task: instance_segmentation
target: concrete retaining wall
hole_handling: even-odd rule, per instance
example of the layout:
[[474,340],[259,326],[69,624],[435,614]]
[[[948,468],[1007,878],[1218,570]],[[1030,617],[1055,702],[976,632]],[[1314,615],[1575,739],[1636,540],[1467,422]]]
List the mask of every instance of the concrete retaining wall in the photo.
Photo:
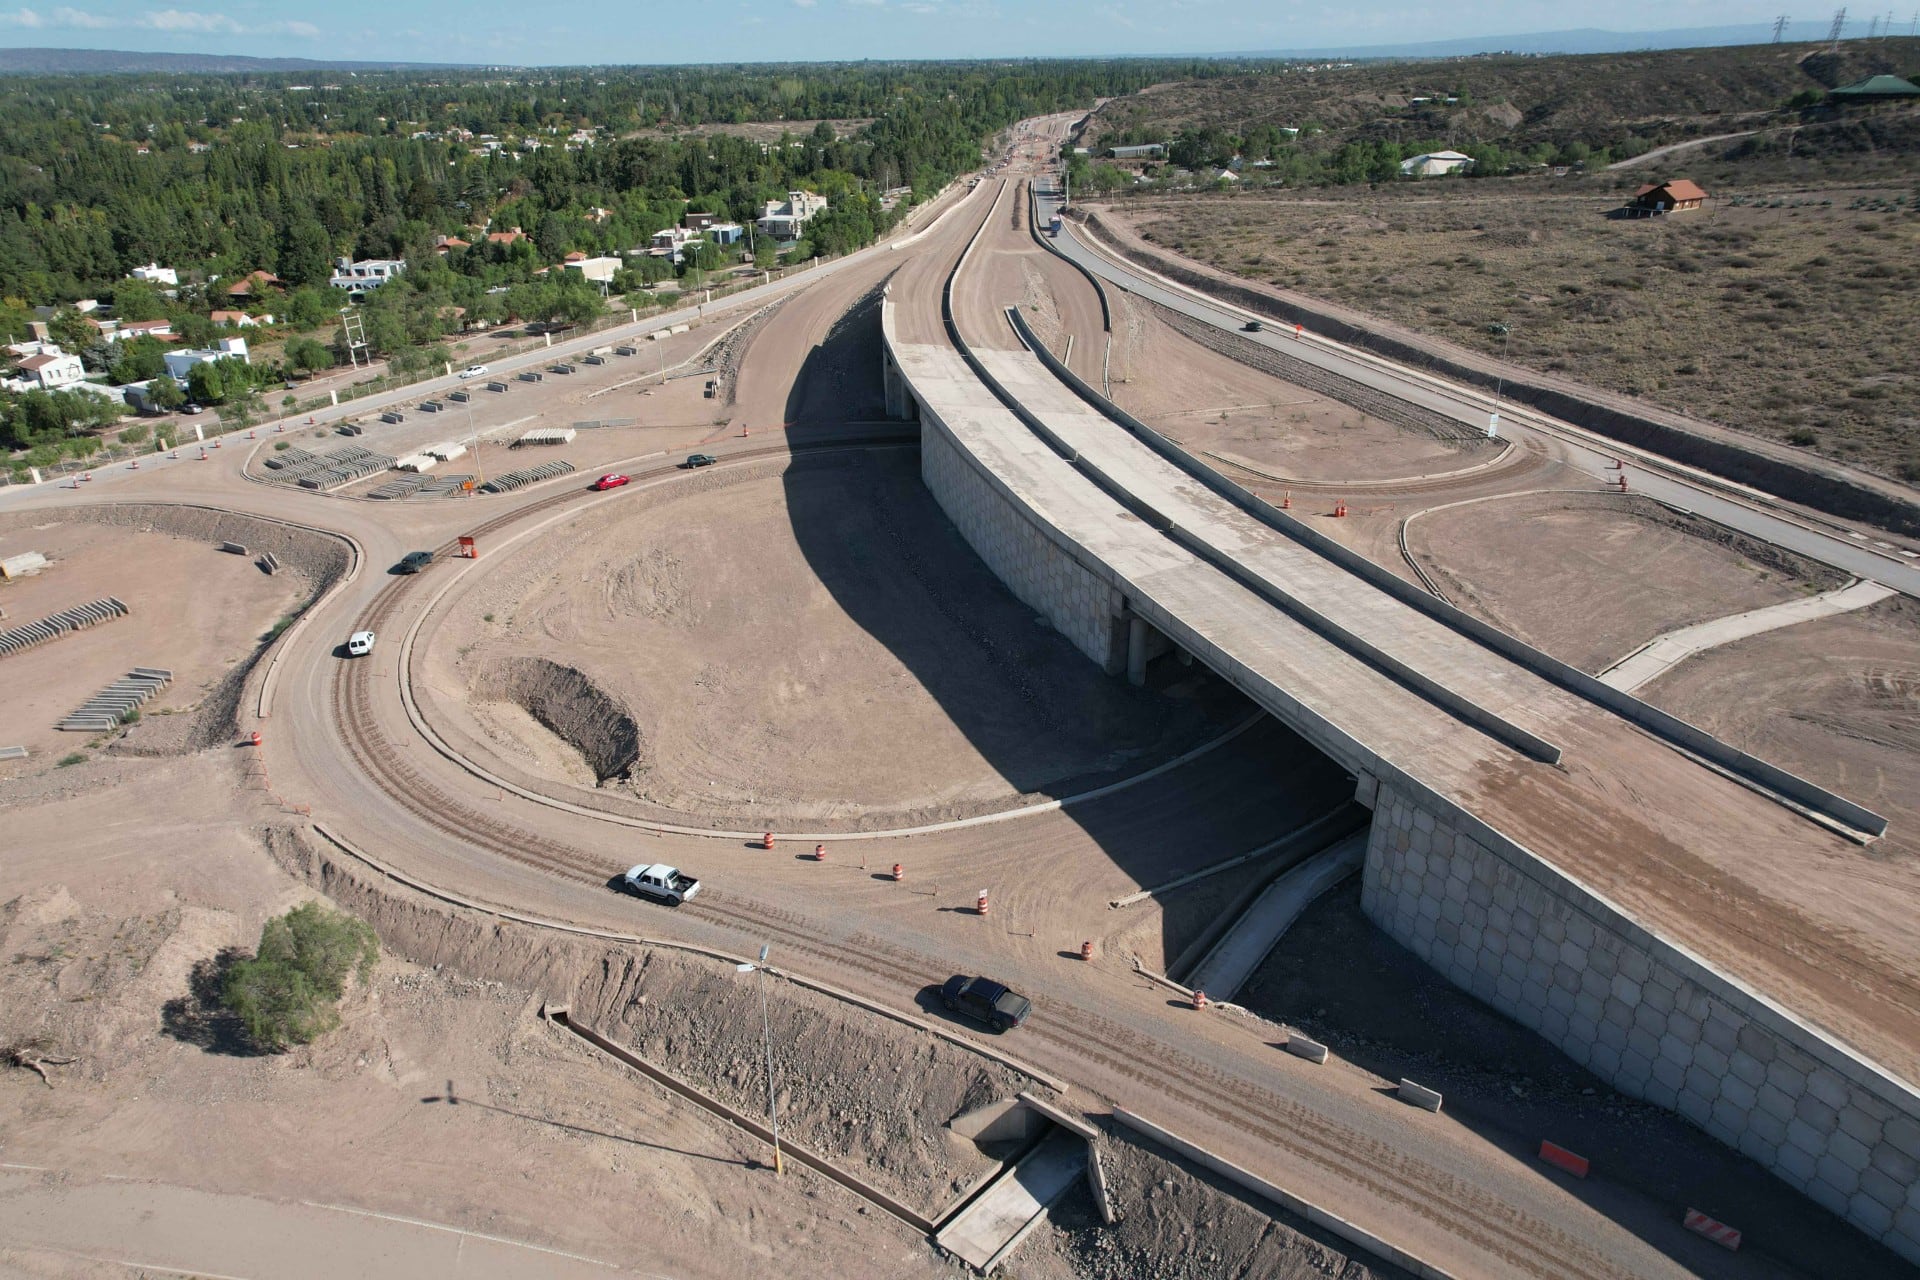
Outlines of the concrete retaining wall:
[[935,413],[922,406],[922,479],[931,494],[967,542],[1017,598],[1038,611],[1082,652],[1112,675],[1125,666],[1125,627],[1122,598],[1114,587],[1079,562],[983,473],[978,463],[950,435]]
[[1675,1111],[1912,1262],[1920,1263],[1920,1093],[1682,950],[1658,938],[1530,853],[1410,783],[1382,781],[1364,871],[1363,908],[1378,925],[1460,987],[1537,1032],[1620,1091]]

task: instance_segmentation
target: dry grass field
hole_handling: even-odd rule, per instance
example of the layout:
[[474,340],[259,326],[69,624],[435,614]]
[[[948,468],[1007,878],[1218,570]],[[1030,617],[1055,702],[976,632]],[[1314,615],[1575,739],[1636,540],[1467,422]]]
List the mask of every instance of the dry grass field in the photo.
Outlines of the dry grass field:
[[1520,364],[1570,377],[1908,480],[1920,479],[1920,384],[1910,353],[1920,323],[1920,195],[1911,176],[1898,185],[1774,187],[1722,192],[1702,211],[1643,221],[1611,217],[1620,202],[1610,183],[1578,179],[1435,183],[1138,200],[1117,210],[1144,238],[1234,274],[1335,301]]

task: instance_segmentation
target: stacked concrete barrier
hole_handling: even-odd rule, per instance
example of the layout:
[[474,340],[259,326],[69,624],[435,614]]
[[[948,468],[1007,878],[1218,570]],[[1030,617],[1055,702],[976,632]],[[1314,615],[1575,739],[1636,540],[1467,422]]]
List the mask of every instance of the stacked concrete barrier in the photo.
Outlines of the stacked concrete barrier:
[[170,684],[173,673],[164,669],[137,667],[125,677],[112,683],[91,698],[56,726],[62,731],[95,732],[113,729],[152,697]]
[[16,628],[0,631],[0,657],[17,653],[80,630],[127,615],[128,607],[116,598],[109,597],[64,610]]
[[1465,990],[1540,1034],[1622,1093],[1674,1110],[1910,1261],[1920,1262],[1920,1091],[1654,933],[1526,850],[1412,783],[1381,782],[1364,875],[1363,908],[1384,930]]
[[480,486],[480,492],[496,494],[508,492],[536,482],[572,472],[576,468],[568,461],[553,461],[532,468],[506,473],[495,477]]

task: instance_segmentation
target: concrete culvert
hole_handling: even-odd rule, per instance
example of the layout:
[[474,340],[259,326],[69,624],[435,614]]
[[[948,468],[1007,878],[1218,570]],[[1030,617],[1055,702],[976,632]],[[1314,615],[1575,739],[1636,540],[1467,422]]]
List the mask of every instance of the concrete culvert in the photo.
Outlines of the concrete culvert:
[[476,687],[481,698],[514,703],[579,752],[594,774],[597,785],[630,780],[641,761],[640,729],[621,703],[576,668],[533,656],[503,660],[489,668]]

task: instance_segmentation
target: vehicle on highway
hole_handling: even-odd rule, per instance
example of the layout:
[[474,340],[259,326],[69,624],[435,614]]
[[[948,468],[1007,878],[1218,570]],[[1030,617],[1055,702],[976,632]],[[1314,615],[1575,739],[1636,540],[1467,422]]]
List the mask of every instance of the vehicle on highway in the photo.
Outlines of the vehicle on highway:
[[407,554],[396,567],[396,571],[403,574],[415,574],[434,563],[434,553],[430,551],[415,551]]
[[1245,332],[1261,332],[1264,326],[1260,320],[1248,320],[1242,327]]
[[954,975],[942,986],[941,999],[946,1010],[963,1014],[989,1026],[999,1034],[1021,1026],[1028,1018],[1032,1009],[1031,1001],[1001,984],[979,976]]
[[346,647],[349,655],[357,657],[369,654],[373,649],[376,639],[375,632],[363,630],[354,633],[349,637]]
[[688,456],[683,466],[687,469],[693,469],[717,464],[718,459],[712,455],[697,453]]
[[677,905],[695,897],[701,887],[698,880],[682,873],[675,867],[663,864],[642,864],[631,868],[622,879],[627,887],[637,894]]
[[203,407],[196,403],[188,403],[181,406],[180,412],[189,415],[197,415],[203,412]]
[[481,364],[476,364],[461,370],[457,377],[464,379],[485,376],[489,371],[488,366]]
[[593,488],[603,491],[630,484],[630,477],[624,474],[611,473],[602,476],[594,482]]

